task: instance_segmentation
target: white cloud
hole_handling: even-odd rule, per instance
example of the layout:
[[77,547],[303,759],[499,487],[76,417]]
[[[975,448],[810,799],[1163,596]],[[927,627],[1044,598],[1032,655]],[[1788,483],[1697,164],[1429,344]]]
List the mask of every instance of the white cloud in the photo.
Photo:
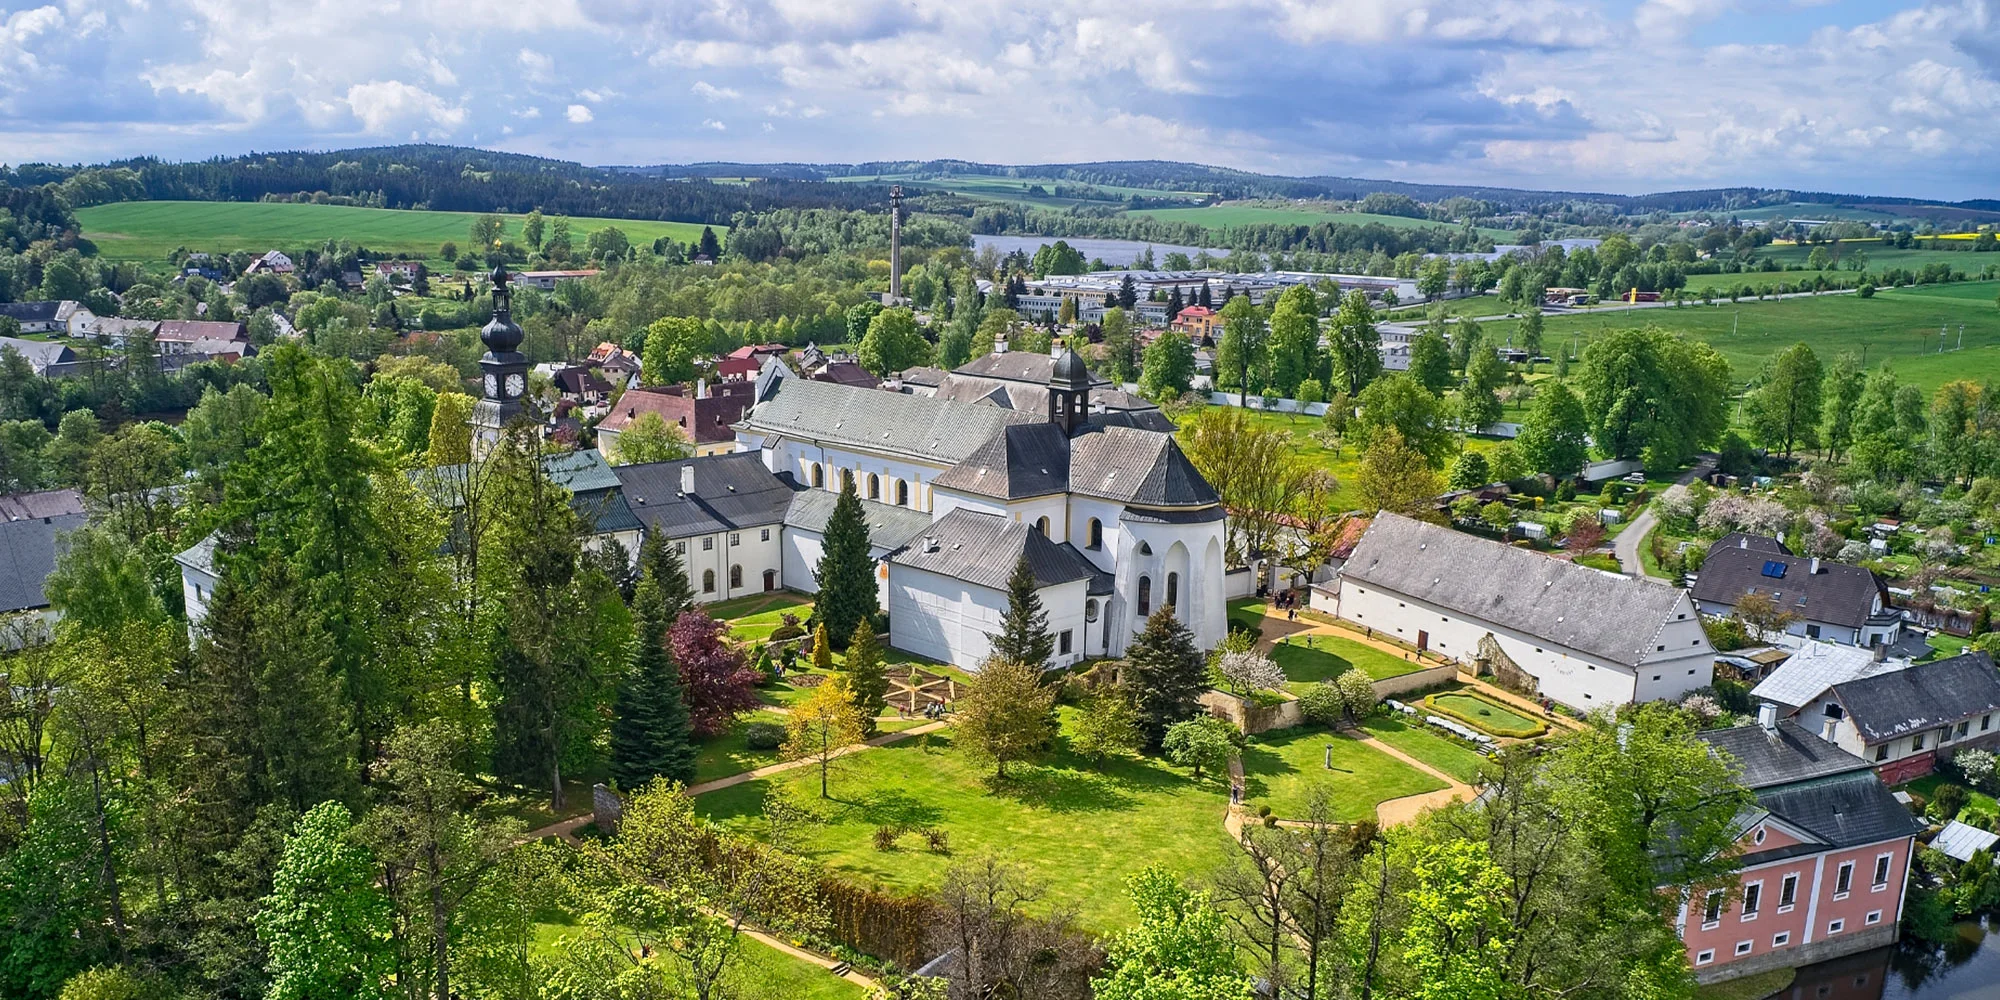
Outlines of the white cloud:
[[697,96],[709,101],[734,100],[741,96],[740,92],[732,88],[714,86],[705,81],[696,81],[690,89]]
[[401,81],[389,80],[358,84],[349,88],[346,95],[347,104],[366,132],[383,133],[392,127],[407,124],[414,119],[450,130],[466,120],[465,108],[453,106],[426,90]]
[[573,124],[587,124],[594,120],[594,114],[588,106],[581,104],[572,104],[567,107],[565,115],[567,121]]
[[725,123],[721,121],[713,119],[704,119],[701,123],[702,128],[718,131],[726,131],[727,127]]
[[554,61],[551,56],[523,46],[517,54],[517,62],[524,78],[532,82],[546,82],[553,78]]

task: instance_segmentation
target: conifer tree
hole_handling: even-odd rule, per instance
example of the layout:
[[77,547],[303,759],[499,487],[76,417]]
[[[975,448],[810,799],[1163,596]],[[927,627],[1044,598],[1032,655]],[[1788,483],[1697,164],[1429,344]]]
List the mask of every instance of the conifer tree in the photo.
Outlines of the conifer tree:
[[832,651],[825,621],[821,620],[815,627],[813,638],[812,661],[814,668],[821,671],[830,670],[832,665]]
[[879,608],[874,560],[870,552],[869,533],[852,476],[844,476],[839,496],[824,533],[824,550],[816,568],[818,583],[817,610],[830,636],[841,642],[852,634],[857,624],[871,616]]
[[876,719],[887,706],[888,681],[879,640],[870,623],[865,620],[858,624],[851,638],[846,658],[847,684],[851,692],[854,704],[860,715],[864,732],[872,734],[876,728]]
[[1055,638],[1049,633],[1047,617],[1036,591],[1036,582],[1032,568],[1024,554],[1017,562],[1009,581],[1009,606],[1002,618],[1000,632],[990,636],[993,655],[1004,660],[1045,669],[1054,651]]
[[696,753],[689,716],[682,692],[678,668],[667,649],[666,635],[669,624],[661,588],[650,572],[639,583],[634,599],[637,639],[632,665],[621,680],[615,704],[615,719],[611,727],[611,773],[620,790],[636,790],[657,776],[688,785],[695,779]]
[[640,555],[640,573],[651,576],[659,590],[661,603],[661,629],[668,628],[684,613],[696,607],[695,596],[683,563],[673,543],[660,535],[649,533],[642,544]]
[[1147,746],[1158,750],[1169,727],[1194,716],[1199,708],[1198,698],[1207,681],[1207,666],[1190,630],[1178,620],[1172,607],[1162,607],[1149,617],[1144,631],[1128,652],[1128,671],[1126,678]]

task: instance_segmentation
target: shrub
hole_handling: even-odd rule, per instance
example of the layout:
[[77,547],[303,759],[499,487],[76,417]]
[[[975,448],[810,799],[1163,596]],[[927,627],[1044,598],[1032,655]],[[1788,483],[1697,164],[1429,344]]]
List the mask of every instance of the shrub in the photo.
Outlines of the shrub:
[[788,613],[782,616],[782,622],[772,633],[769,639],[773,642],[782,642],[800,638],[808,634],[802,626],[797,616]]
[[934,827],[927,827],[922,831],[928,848],[932,853],[948,856],[950,853],[948,831]]
[[752,722],[745,728],[745,744],[748,749],[762,751],[779,749],[786,737],[786,728],[781,724],[766,722]]
[[1269,817],[1272,813],[1272,808],[1268,805],[1261,805],[1258,810],[1258,815],[1261,817]]
[[1875,294],[1876,288],[1873,283],[1865,282],[1857,288],[1857,293],[1862,299],[1871,298]]
[[892,852],[897,850],[897,841],[903,831],[898,827],[889,825],[881,825],[876,828],[872,838],[875,849],[881,852]]
[[1262,817],[1262,824],[1267,828],[1275,829],[1278,824],[1278,818],[1274,815],[1266,815]]
[[1322,682],[1311,685],[1299,699],[1302,716],[1309,722],[1330,728],[1341,721],[1345,707],[1345,698],[1333,682]]
[[1984,790],[1991,791],[1994,787],[1996,768],[1996,757],[1992,752],[1981,750],[1966,750],[1956,754],[1953,761],[1969,785]]
[[1936,787],[1932,800],[1932,809],[1937,817],[1942,820],[1950,820],[1956,817],[1969,801],[1969,791],[1961,785],[1945,783]]

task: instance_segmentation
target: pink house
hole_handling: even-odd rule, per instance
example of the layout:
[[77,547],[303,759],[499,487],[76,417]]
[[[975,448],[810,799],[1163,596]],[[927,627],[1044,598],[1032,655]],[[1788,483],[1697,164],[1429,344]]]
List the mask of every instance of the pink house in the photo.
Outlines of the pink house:
[[1897,939],[1908,868],[1922,825],[1891,794],[1869,763],[1790,721],[1778,722],[1774,706],[1765,705],[1758,724],[1702,733],[1701,739],[1742,766],[1741,781],[1755,793],[1755,805],[1739,817],[1740,869],[1735,886],[1697,897],[1683,907],[1676,921],[1697,979],[1706,984],[1776,968],[1800,966],[1889,944]]

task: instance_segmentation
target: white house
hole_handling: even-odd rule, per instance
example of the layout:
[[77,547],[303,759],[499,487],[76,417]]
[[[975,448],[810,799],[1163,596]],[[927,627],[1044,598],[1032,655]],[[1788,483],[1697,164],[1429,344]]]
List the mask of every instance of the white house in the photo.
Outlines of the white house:
[[890,644],[898,649],[967,667],[976,667],[991,653],[991,635],[998,633],[1009,606],[1009,581],[1021,558],[1028,559],[1056,646],[1051,666],[1064,666],[1105,653],[1106,631],[1093,626],[1104,619],[1101,603],[1112,595],[1112,578],[1089,563],[1072,547],[1051,542],[1039,529],[1006,516],[960,508],[940,516],[921,536],[890,556],[889,595]]
[[[816,567],[824,553],[824,533],[838,496],[834,491],[804,489],[795,493],[785,514],[783,540],[783,578],[791,589],[817,591]],[[931,524],[931,517],[925,512],[861,499],[864,522],[868,525],[871,554],[877,561],[878,602],[884,611],[888,608],[887,582],[889,573],[887,557],[923,533]]]
[[1314,588],[1313,607],[1428,650],[1501,671],[1516,669],[1543,695],[1580,710],[1639,701],[1674,699],[1712,682],[1714,653],[1687,592],[1655,581],[1607,573],[1387,512],[1375,517],[1331,588]]
[[781,533],[794,491],[792,485],[769,473],[755,455],[725,453],[665,462],[619,466],[614,470],[623,487],[624,500],[649,535],[663,536],[679,553],[697,601],[712,602],[786,587]]

